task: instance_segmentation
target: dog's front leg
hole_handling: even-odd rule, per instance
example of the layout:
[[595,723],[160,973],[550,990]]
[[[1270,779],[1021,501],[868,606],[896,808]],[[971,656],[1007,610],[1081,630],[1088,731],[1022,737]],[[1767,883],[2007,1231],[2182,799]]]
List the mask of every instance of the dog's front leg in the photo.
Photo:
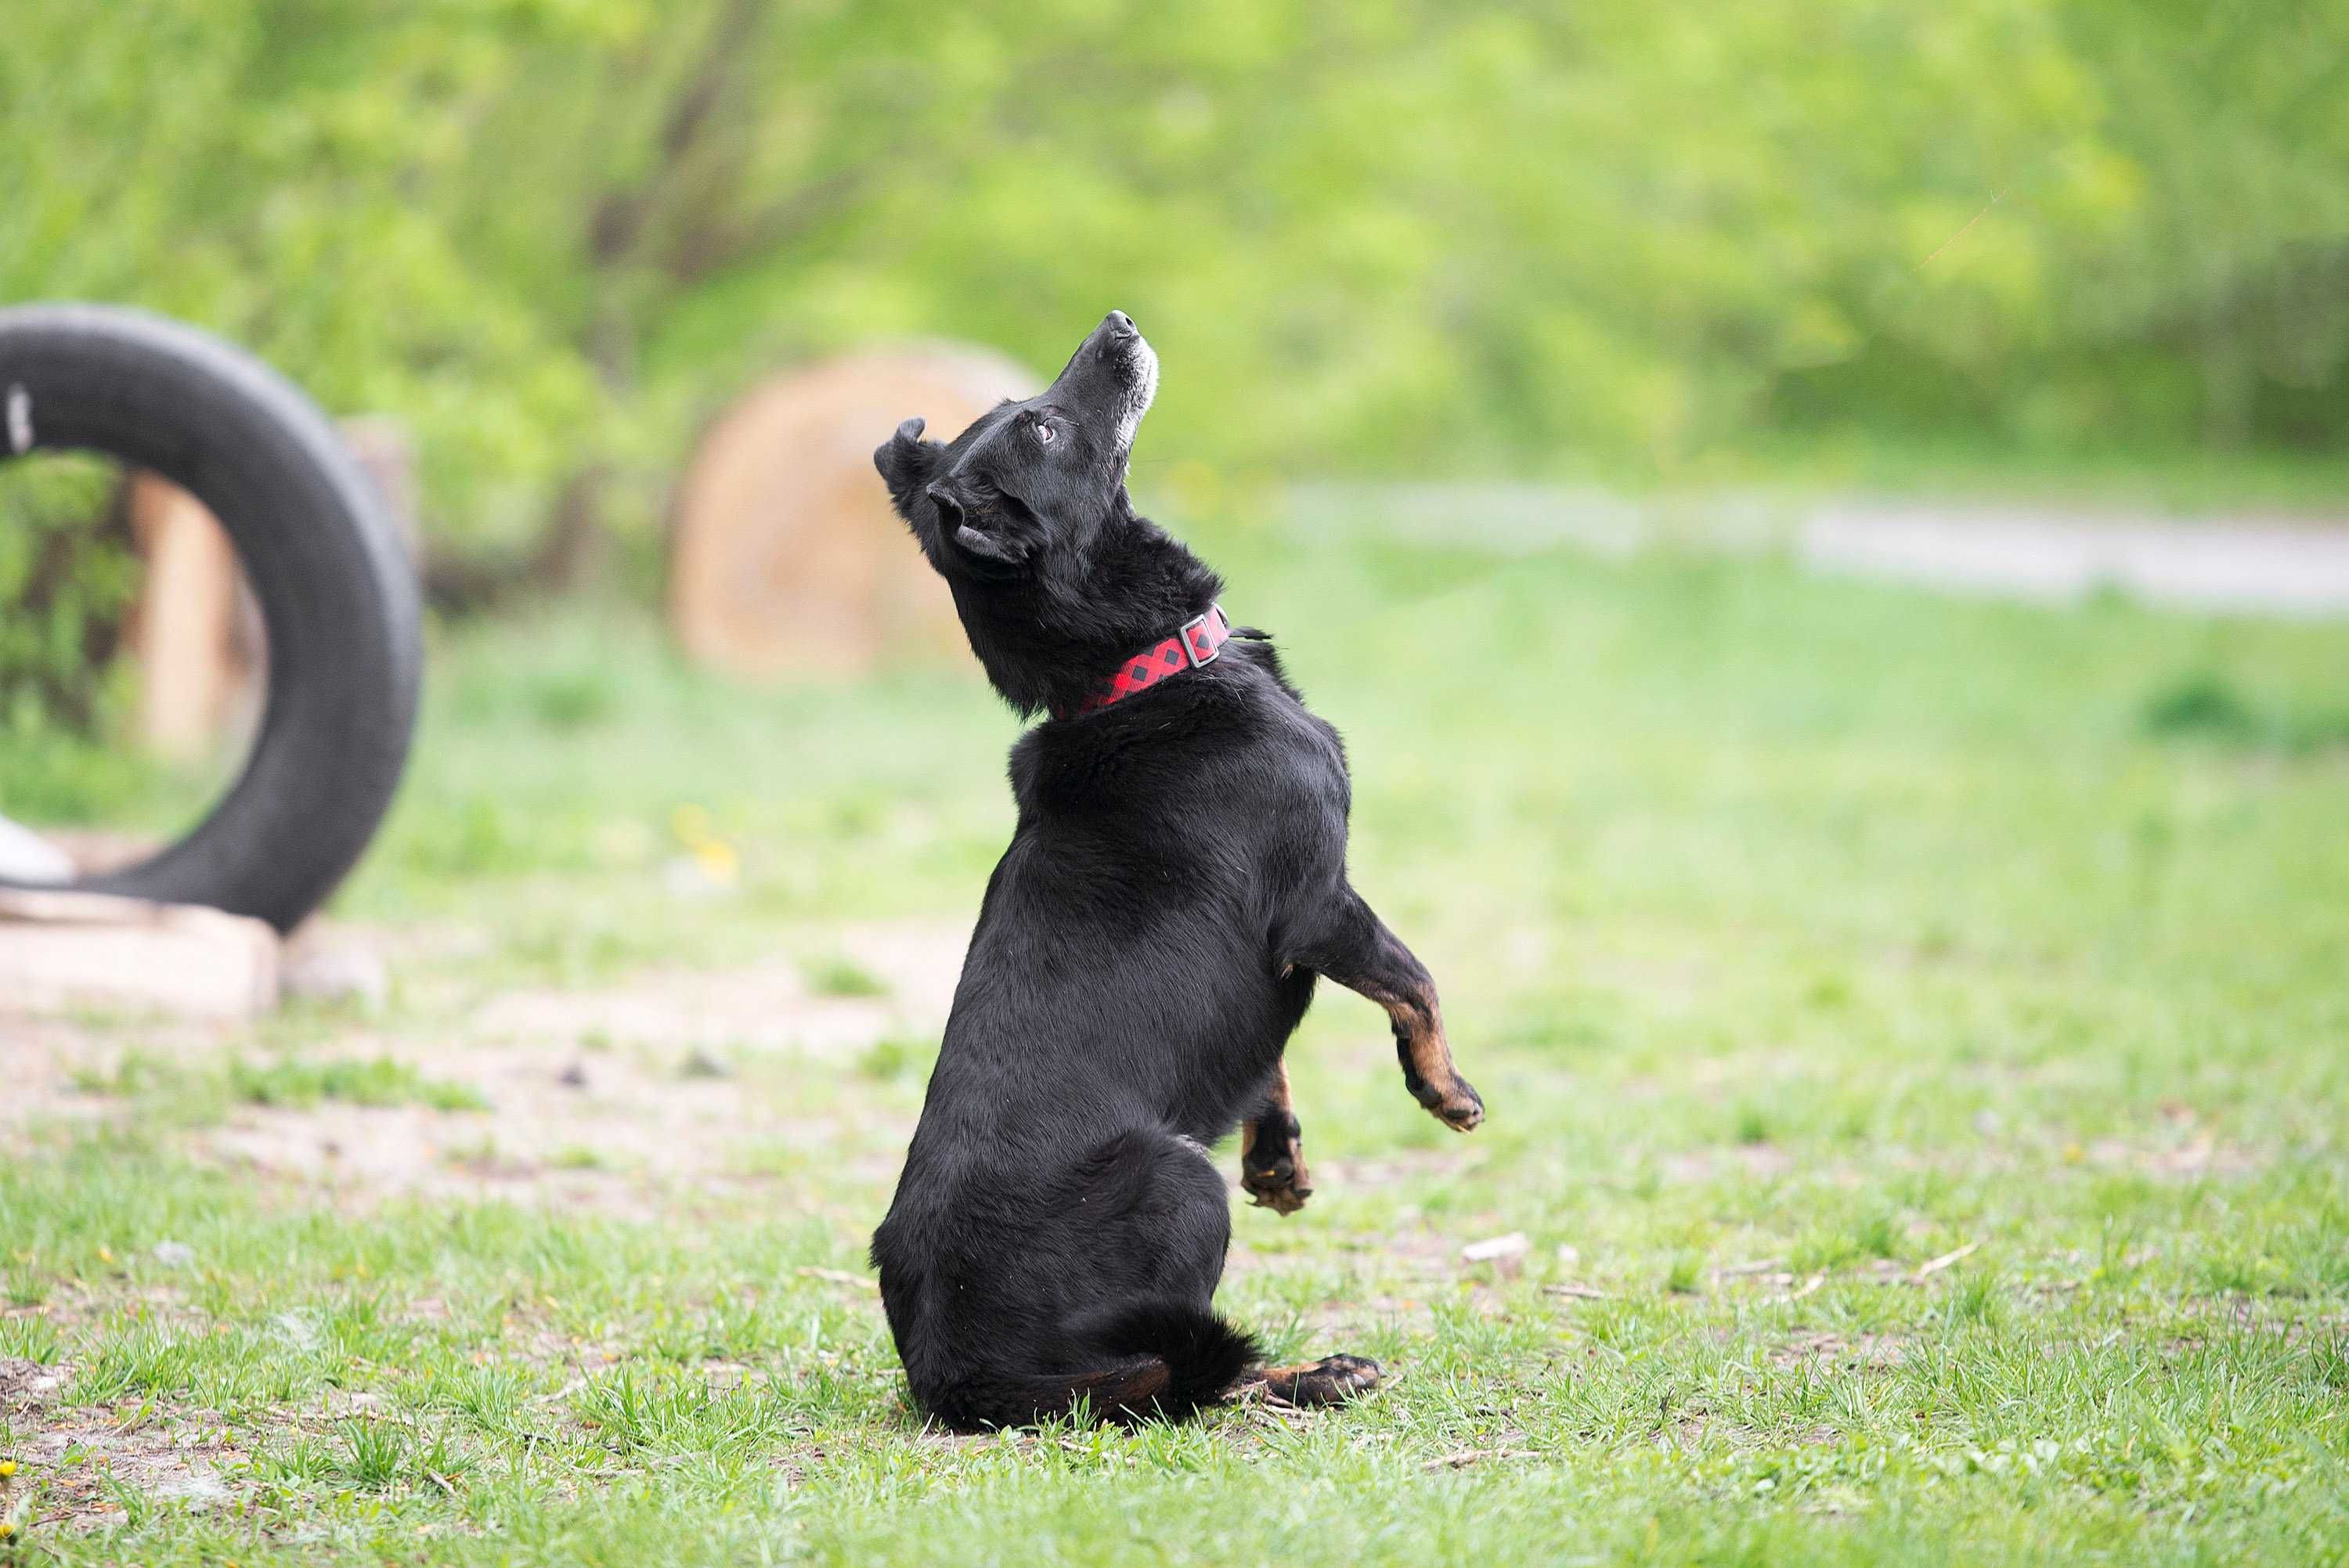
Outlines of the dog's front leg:
[[1301,1129],[1296,1118],[1285,1062],[1278,1066],[1264,1104],[1241,1125],[1241,1183],[1257,1206],[1268,1207],[1284,1215],[1299,1211],[1313,1191],[1301,1148]]
[[1469,1131],[1482,1121],[1485,1110],[1479,1094],[1456,1068],[1446,1037],[1434,985],[1425,967],[1350,888],[1346,888],[1322,932],[1301,947],[1294,961],[1378,1003],[1389,1014],[1406,1086],[1422,1106],[1455,1130]]

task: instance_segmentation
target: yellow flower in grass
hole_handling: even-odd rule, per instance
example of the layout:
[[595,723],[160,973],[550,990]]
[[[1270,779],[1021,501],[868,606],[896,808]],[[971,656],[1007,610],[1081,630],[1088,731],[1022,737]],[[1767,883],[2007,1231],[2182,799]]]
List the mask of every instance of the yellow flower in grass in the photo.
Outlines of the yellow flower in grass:
[[715,886],[731,886],[739,879],[740,861],[732,845],[716,832],[709,811],[696,803],[684,803],[675,809],[670,824],[673,834],[688,853],[696,868]]
[[712,838],[693,845],[692,852],[695,861],[704,873],[715,883],[732,884],[739,875],[739,858],[733,848],[724,841]]

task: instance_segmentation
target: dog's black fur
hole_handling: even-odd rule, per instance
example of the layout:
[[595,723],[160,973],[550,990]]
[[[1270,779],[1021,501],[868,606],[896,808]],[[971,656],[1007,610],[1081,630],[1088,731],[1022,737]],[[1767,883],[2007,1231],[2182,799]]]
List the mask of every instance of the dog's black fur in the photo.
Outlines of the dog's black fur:
[[[1306,709],[1262,634],[1242,631],[1212,663],[1097,711],[1032,727],[1010,755],[1018,827],[988,890],[896,1197],[872,1245],[888,1319],[919,1408],[957,1429],[1025,1424],[1085,1405],[1112,1418],[1185,1415],[1229,1390],[1256,1360],[1255,1342],[1210,1311],[1230,1237],[1227,1194],[1203,1148],[1244,1123],[1244,1183],[1285,1213],[1309,1191],[1280,1057],[1322,974],[1373,997],[1392,1014],[1407,1085],[1433,1112],[1464,1131],[1482,1118],[1481,1101],[1452,1067],[1428,975],[1349,886],[1344,870],[1350,788],[1340,737]],[[1112,312],[1043,395],[992,409],[948,445],[921,439],[922,421],[908,419],[874,457],[896,508],[950,589],[973,648],[996,688],[1022,714],[1071,712],[1110,670],[1208,610],[1222,588],[1210,568],[1133,509],[1123,484],[1132,436],[1156,387],[1156,356],[1124,315]],[[1291,1398],[1338,1397],[1376,1377],[1370,1365],[1341,1357],[1274,1383]]]

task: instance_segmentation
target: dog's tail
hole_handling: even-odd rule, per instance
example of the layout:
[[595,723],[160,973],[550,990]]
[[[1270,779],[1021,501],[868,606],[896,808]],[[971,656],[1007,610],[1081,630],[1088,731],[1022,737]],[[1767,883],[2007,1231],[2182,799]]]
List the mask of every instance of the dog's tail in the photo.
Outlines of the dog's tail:
[[1073,1412],[1082,1404],[1102,1418],[1126,1424],[1154,1418],[1182,1419],[1219,1400],[1260,1356],[1255,1339],[1206,1309],[1174,1300],[1146,1300],[1116,1308],[1079,1331],[1078,1337],[1102,1365],[1078,1374],[982,1374],[963,1377],[927,1402],[941,1419],[960,1429],[1022,1426]]

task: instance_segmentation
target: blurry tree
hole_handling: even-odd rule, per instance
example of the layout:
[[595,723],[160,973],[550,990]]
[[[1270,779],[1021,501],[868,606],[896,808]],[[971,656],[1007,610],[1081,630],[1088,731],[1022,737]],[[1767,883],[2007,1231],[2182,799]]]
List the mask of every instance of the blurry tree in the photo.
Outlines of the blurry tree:
[[31,0],[10,6],[0,67],[0,299],[87,297],[138,303],[224,331],[288,371],[334,409],[392,409],[414,426],[436,511],[488,531],[535,527],[546,486],[564,471],[600,407],[595,388],[518,281],[480,268],[459,246],[438,192],[477,150],[470,134],[522,56],[560,33],[554,5],[481,5],[457,0],[120,0],[102,7]]
[[764,366],[880,335],[943,334],[998,344],[1047,369],[1102,309],[1133,310],[1171,366],[1145,457],[1302,471],[1692,473],[1756,436],[1832,430],[2085,449],[2349,444],[2349,8],[2233,0],[1755,0],[1736,6],[1223,0],[1133,8],[1094,0],[13,0],[0,89],[0,297],[87,295],[145,302],[244,339],[339,407],[391,410],[416,428],[436,539],[519,544],[559,514],[644,521],[692,426]]
[[14,467],[0,491],[0,748],[54,724],[74,731],[93,728],[104,716],[111,658],[119,644],[137,578],[129,517],[112,466],[85,454],[45,454]]

